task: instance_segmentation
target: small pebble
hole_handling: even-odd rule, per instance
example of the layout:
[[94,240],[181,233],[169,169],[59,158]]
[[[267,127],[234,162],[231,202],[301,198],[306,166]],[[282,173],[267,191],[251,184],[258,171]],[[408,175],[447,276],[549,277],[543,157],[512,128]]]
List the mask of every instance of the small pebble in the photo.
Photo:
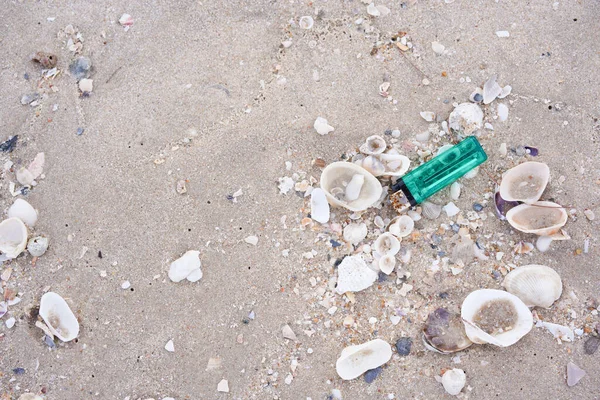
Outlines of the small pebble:
[[8,329],[10,329],[15,325],[16,321],[16,320],[13,316],[5,321],[5,324]]
[[474,203],[473,206],[473,210],[477,212],[478,212],[482,211],[484,207],[480,204],[478,203]]
[[600,338],[593,336],[591,336],[585,341],[584,346],[584,350],[586,354],[591,355],[595,353],[600,345]]
[[406,356],[410,354],[412,343],[412,339],[408,337],[403,337],[399,339],[398,339],[395,344],[396,349],[399,355],[404,356]]
[[15,368],[12,370],[15,375],[23,375],[25,373],[25,369],[20,367],[16,368]]
[[364,380],[369,384],[373,382],[380,374],[382,371],[382,367],[377,367],[377,368],[366,371],[364,375]]
[[482,101],[483,101],[483,97],[482,94],[478,93],[477,93],[473,96],[473,100],[478,103]]
[[130,282],[129,281],[125,281],[121,284],[121,288],[125,290],[130,288],[131,286]]
[[84,132],[84,128],[79,127],[76,132],[76,135],[81,136]]

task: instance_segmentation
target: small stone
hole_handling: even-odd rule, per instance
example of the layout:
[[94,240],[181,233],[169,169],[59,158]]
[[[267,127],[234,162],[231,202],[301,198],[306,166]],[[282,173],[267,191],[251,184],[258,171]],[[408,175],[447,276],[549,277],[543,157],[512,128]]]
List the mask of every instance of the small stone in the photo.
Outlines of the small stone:
[[79,82],[79,88],[82,93],[87,93],[92,92],[93,88],[93,80],[91,79],[81,79]]
[[26,372],[24,368],[18,367],[12,370],[15,375],[22,375]]
[[164,348],[169,352],[174,352],[174,345],[173,340],[169,340],[166,344]]
[[373,382],[381,373],[382,371],[382,367],[377,367],[377,368],[369,370],[364,373],[364,378],[365,382],[369,384]]
[[474,203],[473,206],[473,210],[477,212],[478,212],[482,211],[484,207],[480,204],[478,203]]
[[567,384],[570,388],[571,387],[577,384],[586,374],[584,370],[580,368],[572,362],[567,363]]
[[57,63],[57,56],[51,53],[41,52],[37,52],[33,58],[31,59],[34,61],[38,62],[45,69],[50,69],[56,67]]
[[600,345],[600,338],[599,338],[595,336],[591,336],[585,341],[584,346],[584,350],[586,354],[591,355],[595,353]]
[[499,104],[497,110],[500,121],[505,121],[507,120],[509,111],[507,106],[504,104]]
[[404,356],[406,356],[410,354],[412,343],[412,339],[408,337],[403,337],[399,339],[398,339],[395,344],[396,349],[399,355]]
[[80,127],[79,127],[76,132],[76,135],[81,136],[84,132],[84,128]]
[[334,131],[334,127],[328,124],[328,123],[327,119],[321,117],[317,117],[315,121],[313,126],[317,133],[321,135],[326,135],[333,131]]
[[5,321],[5,324],[8,329],[10,329],[15,325],[16,321],[16,320],[13,316]]
[[219,392],[229,393],[229,388],[228,381],[224,379],[223,379],[218,383],[217,390]]
[[510,33],[507,31],[497,31],[496,33],[497,37],[502,38],[506,38],[510,36]]
[[448,217],[452,217],[456,215],[460,212],[460,209],[452,202],[450,202],[444,206],[443,209],[446,213]]
[[32,94],[27,94],[23,95],[20,101],[22,105],[28,105],[30,104],[39,98],[39,94],[37,93],[30,93]]
[[69,71],[78,81],[85,78],[88,78],[90,75],[92,64],[90,59],[86,57],[79,57],[71,63],[69,67]]
[[256,236],[249,236],[244,239],[245,242],[254,246],[256,246],[258,242],[258,237]]
[[122,26],[127,27],[131,26],[134,22],[132,16],[126,13],[125,13],[120,17],[119,22]]
[[585,209],[584,212],[584,214],[588,220],[593,221],[595,218],[595,213],[590,209]]
[[125,290],[130,288],[131,287],[131,283],[129,281],[125,281],[121,284],[121,288]]
[[432,50],[438,55],[443,55],[445,50],[445,46],[442,44],[436,41],[435,41],[433,42],[432,43]]

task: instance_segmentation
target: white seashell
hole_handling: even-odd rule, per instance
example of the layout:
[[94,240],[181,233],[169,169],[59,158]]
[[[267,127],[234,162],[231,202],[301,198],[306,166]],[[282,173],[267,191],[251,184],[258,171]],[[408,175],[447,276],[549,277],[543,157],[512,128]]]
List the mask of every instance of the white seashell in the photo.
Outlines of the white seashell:
[[536,239],[536,243],[535,247],[541,252],[545,252],[548,251],[550,247],[553,240],[552,236],[539,236],[537,240]]
[[125,26],[129,26],[133,25],[133,20],[132,16],[126,13],[123,13],[119,20],[120,25]]
[[407,215],[403,215],[394,219],[390,225],[388,231],[395,236],[400,238],[405,237],[411,234],[414,228],[414,221],[411,217]]
[[386,225],[385,224],[383,219],[381,216],[377,215],[374,219],[374,225],[381,229],[382,228]]
[[378,265],[381,272],[385,273],[386,275],[390,275],[394,270],[396,263],[395,255],[387,254],[383,256],[378,260]]
[[497,37],[501,38],[505,38],[510,37],[510,35],[509,31],[496,31],[496,33]]
[[91,79],[81,79],[79,82],[79,88],[81,92],[86,93],[92,92],[93,88],[93,80]]
[[502,285],[509,292],[517,296],[529,307],[539,306],[540,307],[549,308],[562,295],[562,282],[560,277],[556,271],[549,267],[541,265],[526,265],[512,270],[505,278]]
[[384,162],[385,168],[384,172],[379,175],[387,176],[400,177],[406,174],[406,173],[410,167],[410,159],[403,155],[397,154],[393,154],[389,152],[387,153],[381,154],[378,156],[380,160]]
[[77,337],[79,333],[79,324],[75,316],[64,299],[59,295],[53,292],[47,292],[42,296],[40,304],[39,313],[40,316],[46,324],[51,332],[61,340],[65,342],[71,341]]
[[49,241],[47,237],[37,236],[30,239],[27,245],[27,249],[30,254],[34,257],[40,257],[46,252],[49,245]]
[[346,256],[338,267],[338,277],[336,289],[339,294],[343,294],[347,292],[359,292],[371,286],[378,279],[378,274],[367,266],[363,258],[360,255],[356,256]]
[[407,213],[408,216],[415,222],[416,222],[422,219],[422,218],[421,214],[417,212],[412,210],[408,210]]
[[[470,293],[462,303],[461,314],[467,335],[472,342],[480,344],[492,344],[502,347],[507,347],[517,342],[532,329],[533,317],[528,307],[519,298],[512,294],[504,291],[491,289],[481,289]],[[489,332],[483,331],[485,327]]]
[[469,96],[469,100],[472,102],[477,103],[481,102],[483,98],[483,91],[480,87],[476,88],[474,92]]
[[452,217],[456,215],[460,212],[460,210],[453,202],[449,202],[449,203],[442,207],[443,209],[446,213],[448,217]]
[[390,255],[395,255],[399,252],[400,248],[400,242],[392,233],[386,232],[379,236],[373,245],[373,249],[381,256],[389,254]]
[[507,86],[503,87],[501,92],[498,96],[498,98],[502,99],[506,97],[511,93],[512,89],[513,88],[509,85],[505,85]]
[[367,13],[372,16],[377,17],[381,15],[381,14],[380,10],[376,7],[374,3],[370,3],[367,7]]
[[462,131],[466,134],[470,134],[481,129],[483,125],[483,112],[477,104],[471,103],[461,103],[450,114],[448,122],[451,129],[457,131]]
[[420,142],[423,143],[427,142],[429,140],[430,136],[430,132],[429,131],[425,131],[421,133],[415,135],[415,139]]
[[461,184],[457,182],[454,182],[450,187],[450,194],[452,199],[454,200],[458,200],[460,196],[461,190]]
[[42,397],[32,393],[25,393],[21,395],[17,400],[44,400]]
[[442,209],[443,208],[439,205],[431,202],[426,201],[421,204],[422,208],[422,214],[425,218],[432,219],[437,219],[441,213]]
[[350,380],[358,377],[367,371],[378,367],[388,362],[392,356],[392,350],[390,345],[382,339],[376,339],[359,345],[349,346],[343,349],[336,363],[336,370],[339,376],[344,380]]
[[497,108],[497,112],[498,114],[499,120],[503,122],[507,120],[508,118],[509,111],[507,106],[504,104],[499,104]]
[[546,164],[538,162],[525,162],[510,169],[503,174],[502,180],[500,186],[500,196],[507,201],[521,201],[530,204],[538,201],[546,187],[550,177],[550,172],[549,168]]
[[171,263],[168,275],[172,282],[179,282],[186,278],[191,282],[196,282],[202,278],[201,263],[199,257],[200,251],[188,250],[183,256]]
[[496,75],[493,75],[486,81],[483,87],[483,100],[484,104],[489,104],[493,101],[502,93],[502,89],[496,81]]
[[174,346],[174,344],[173,340],[169,340],[165,345],[164,348],[169,352],[173,352],[175,351]]
[[543,327],[547,329],[555,338],[562,341],[573,342],[574,340],[574,333],[572,329],[567,326],[551,323],[540,320],[536,321],[536,327]]
[[355,245],[359,243],[366,237],[368,232],[367,227],[365,223],[351,223],[344,227],[343,234],[344,240],[349,243]]
[[331,132],[334,131],[334,127],[330,126],[325,118],[319,117],[317,117],[315,121],[313,126],[317,133],[321,135],[326,135]]
[[391,11],[390,9],[382,5],[377,5],[376,7],[379,12],[380,12],[380,16],[388,16]]
[[319,188],[315,188],[311,193],[311,218],[318,222],[325,223],[329,221],[330,215],[330,210],[328,201],[324,191]]
[[372,135],[366,139],[366,142],[360,146],[360,151],[365,154],[373,155],[377,155],[383,153],[386,149],[387,145],[384,139],[380,136],[376,135]]
[[358,164],[375,176],[380,176],[385,174],[386,170],[386,166],[375,156],[369,155],[360,161],[360,164]]
[[[334,206],[341,206],[355,212],[365,210],[375,204],[381,196],[383,191],[381,184],[377,178],[360,166],[347,162],[335,162],[327,166],[322,172],[320,186],[324,190],[330,204]],[[337,197],[334,194],[335,188],[344,188],[356,174],[364,175],[364,184],[357,199],[352,201],[348,200],[342,194]]]
[[526,254],[532,251],[534,247],[532,243],[528,242],[519,241],[512,250],[517,254]]
[[[434,121],[436,116],[434,112],[428,111],[422,111],[424,112],[420,112],[420,116],[426,121],[428,122],[432,122]],[[443,50],[442,51],[443,53]]]
[[345,193],[345,197],[347,201],[353,201],[357,199],[360,195],[360,193],[365,181],[365,176],[361,174],[355,174],[350,181],[346,187]]
[[303,29],[304,29],[308,30],[312,28],[314,24],[314,19],[310,16],[302,16],[299,20],[299,26]]
[[506,217],[511,226],[520,231],[527,233],[533,233],[542,236],[549,236],[559,232],[561,227],[566,224],[568,216],[563,207],[555,203],[546,201],[539,201],[532,204],[522,204],[511,209],[507,212]]
[[459,394],[465,386],[466,382],[466,376],[463,370],[454,368],[456,369],[447,370],[442,377],[441,383],[448,394],[455,396]]
[[31,227],[34,227],[38,219],[38,215],[35,209],[24,199],[18,198],[8,210],[8,217],[11,218],[16,217],[22,220],[26,224]]
[[22,185],[27,186],[31,186],[35,179],[30,171],[26,168],[24,167],[20,167],[16,172],[16,178],[18,182]]
[[9,259],[15,258],[25,250],[27,243],[27,238],[28,234],[26,226],[21,219],[15,217],[9,218],[0,223],[0,252]]

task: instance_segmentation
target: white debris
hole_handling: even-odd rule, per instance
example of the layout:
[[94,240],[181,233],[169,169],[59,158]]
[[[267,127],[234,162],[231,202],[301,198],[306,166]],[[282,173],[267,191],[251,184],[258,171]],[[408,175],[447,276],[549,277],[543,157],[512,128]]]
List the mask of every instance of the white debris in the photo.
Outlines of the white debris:
[[81,92],[86,93],[92,92],[93,88],[93,80],[91,79],[81,79],[79,82],[79,88]]
[[367,235],[368,231],[367,227],[365,223],[349,223],[343,230],[343,236],[345,241],[355,245],[361,242]]
[[460,209],[452,202],[450,202],[444,206],[443,205],[443,209],[446,213],[448,217],[452,217],[456,215],[460,212]]
[[436,116],[434,112],[428,111],[422,111],[424,112],[420,112],[420,115],[424,120],[428,122],[432,122],[434,121]]
[[295,341],[297,340],[297,338],[291,327],[287,324],[282,327],[282,334],[284,338]]
[[292,178],[288,177],[282,177],[280,178],[279,179],[279,183],[278,187],[280,191],[280,194],[287,194],[294,186],[294,182]]
[[326,135],[331,132],[334,131],[334,127],[330,126],[325,118],[319,117],[317,117],[315,121],[313,126],[317,133],[321,135]]
[[405,283],[403,283],[401,288],[398,293],[402,296],[405,297],[408,293],[410,291],[413,289],[413,286],[409,284]]
[[131,283],[129,281],[125,281],[121,284],[121,288],[124,290],[129,289],[131,287]]
[[500,38],[506,38],[510,36],[510,33],[507,31],[496,31],[496,35]]
[[200,251],[191,250],[186,252],[183,256],[171,263],[168,275],[172,282],[179,282],[185,279],[191,282],[195,282],[201,279],[203,275],[201,269],[201,262],[199,258]]
[[367,266],[362,257],[360,255],[356,256],[346,256],[338,268],[338,278],[336,290],[340,295],[346,292],[357,292],[365,289],[371,286],[378,278],[378,274]]
[[448,394],[455,396],[459,394],[465,386],[466,382],[466,376],[463,370],[459,369],[453,369],[445,372],[442,377],[441,382],[444,388]]
[[285,381],[284,379],[285,384],[290,385],[292,383],[293,379],[293,375],[290,373],[288,373],[288,374],[285,379]]
[[381,15],[381,14],[380,10],[376,7],[374,3],[370,3],[367,7],[367,13],[372,16],[377,17]]
[[123,13],[119,20],[120,25],[125,26],[123,27],[128,27],[134,24],[132,23],[134,22],[132,16],[126,13]]
[[244,239],[244,241],[247,243],[251,245],[256,246],[258,242],[258,237],[256,236],[249,236]]
[[311,218],[318,222],[323,223],[328,223],[330,216],[330,208],[324,191],[320,188],[317,188],[312,191],[311,196]]
[[5,321],[5,324],[8,329],[10,329],[15,325],[16,321],[16,320],[13,316]]
[[536,322],[536,327],[542,327],[546,328],[549,332],[553,334],[555,338],[561,341],[573,342],[574,338],[574,333],[569,327],[552,323],[546,322],[540,320]]
[[165,350],[167,350],[169,352],[174,352],[174,345],[173,340],[169,340],[165,345]]
[[439,55],[443,55],[445,50],[445,46],[439,42],[435,41],[431,44],[432,49],[435,53]]
[[497,110],[500,121],[506,121],[508,117],[508,107],[504,104],[499,104]]
[[314,24],[314,19],[310,16],[301,16],[299,20],[299,26],[303,29],[308,30],[312,28]]
[[483,89],[483,104],[489,104],[493,101],[502,93],[502,89],[496,81],[497,78],[496,75],[492,75],[485,83]]
[[229,388],[228,381],[224,379],[223,379],[218,383],[217,390],[218,392],[229,393]]

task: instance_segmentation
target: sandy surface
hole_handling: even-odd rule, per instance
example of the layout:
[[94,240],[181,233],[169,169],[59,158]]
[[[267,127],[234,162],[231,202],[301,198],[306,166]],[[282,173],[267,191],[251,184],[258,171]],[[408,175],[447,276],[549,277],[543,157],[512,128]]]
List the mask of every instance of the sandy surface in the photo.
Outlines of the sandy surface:
[[[39,151],[46,153],[45,178],[24,197],[41,213],[35,232],[50,237],[51,249],[34,264],[28,254],[3,265],[14,270],[3,288],[18,292],[23,301],[8,310],[17,321],[12,329],[0,326],[0,397],[13,400],[26,391],[44,394],[45,399],[312,399],[326,399],[336,387],[349,399],[436,399],[449,397],[434,377],[450,367],[466,370],[467,385],[460,397],[475,399],[594,399],[600,396],[599,353],[586,356],[582,347],[589,334],[562,345],[538,327],[512,347],[474,346],[460,353],[459,359],[426,351],[419,337],[424,319],[436,306],[457,310],[467,293],[478,288],[501,288],[491,272],[507,264],[548,264],[563,277],[564,294],[551,310],[537,311],[546,320],[588,330],[600,320],[585,305],[599,296],[598,223],[582,216],[586,207],[600,212],[599,104],[599,4],[594,1],[482,1],[382,3],[391,9],[391,15],[372,19],[360,1],[110,1],[95,2],[5,2],[0,9],[1,140],[19,134],[17,148],[0,159],[25,167]],[[470,93],[492,75],[514,88],[510,97],[483,108],[495,130],[483,132],[480,139],[490,158],[485,168],[494,178],[526,157],[500,157],[499,144],[536,146],[553,177],[544,196],[577,211],[565,226],[573,240],[555,243],[548,252],[516,257],[511,250],[515,242],[535,240],[490,216],[474,234],[485,247],[491,259],[471,264],[457,277],[446,271],[432,276],[426,272],[446,240],[433,250],[428,239],[447,218],[415,224],[423,238],[411,245],[415,255],[408,269],[414,290],[403,298],[393,277],[358,294],[354,305],[331,290],[335,277],[332,261],[354,250],[346,246],[333,250],[317,234],[332,235],[325,228],[299,229],[308,212],[301,194],[279,195],[277,179],[302,170],[318,179],[321,171],[310,164],[315,157],[332,163],[371,136],[399,127],[405,142],[429,127],[418,112],[433,111],[446,118],[455,102],[466,102]],[[402,335],[415,339],[410,356],[395,355],[373,383],[340,380],[333,366],[343,347],[379,337],[393,344]],[[65,297],[81,323],[80,338],[50,351],[30,314],[49,288]],[[92,59],[94,91],[83,98],[67,68],[74,57],[60,31],[70,24],[84,36],[82,54]],[[200,250],[204,277],[199,283],[172,283],[167,277],[169,263],[191,248]],[[465,182],[458,206],[466,212],[494,188],[487,173]],[[37,88],[42,68],[29,60],[39,50],[56,53],[61,74]],[[373,46],[400,31],[407,32],[415,50],[402,54],[396,48],[371,55]],[[574,388],[565,384],[565,366],[571,360],[588,373]],[[0,198],[4,210],[14,201],[8,189],[15,172],[5,172]],[[327,118],[336,131],[320,137],[311,126],[318,115]],[[21,95],[37,91],[45,94],[36,108],[19,104]],[[509,106],[509,118],[504,124],[494,119],[498,102]],[[392,102],[377,93],[385,76],[390,76]],[[310,31],[296,25],[301,15],[312,15],[316,22]],[[282,338],[282,325],[289,323],[298,337],[297,343]],[[394,327],[388,318],[398,306],[408,314]],[[136,21],[127,32],[117,21],[125,11]],[[339,309],[329,316],[319,287]],[[221,369],[205,371],[209,357],[221,357]],[[290,385],[284,383],[293,358],[299,362]],[[221,378],[229,380],[230,394],[216,392]],[[177,180],[188,179],[186,195],[175,192]],[[437,39],[448,52],[437,56],[430,47]],[[260,237],[256,247],[243,242],[249,234]],[[350,314],[357,324],[347,329],[341,322]],[[234,203],[226,197],[242,187],[243,193]],[[590,241],[589,254],[578,254],[586,238]],[[169,338],[174,340],[175,353],[163,349]],[[497,38],[497,30],[509,30],[510,38]],[[440,203],[449,201],[447,191],[436,197]],[[495,261],[495,251],[507,253],[500,263]],[[307,260],[302,254],[315,249],[316,257]],[[291,37],[292,45],[286,49],[280,44]],[[406,154],[418,163],[414,148]],[[257,318],[243,323],[252,310]],[[126,279],[132,288],[120,289]]]

